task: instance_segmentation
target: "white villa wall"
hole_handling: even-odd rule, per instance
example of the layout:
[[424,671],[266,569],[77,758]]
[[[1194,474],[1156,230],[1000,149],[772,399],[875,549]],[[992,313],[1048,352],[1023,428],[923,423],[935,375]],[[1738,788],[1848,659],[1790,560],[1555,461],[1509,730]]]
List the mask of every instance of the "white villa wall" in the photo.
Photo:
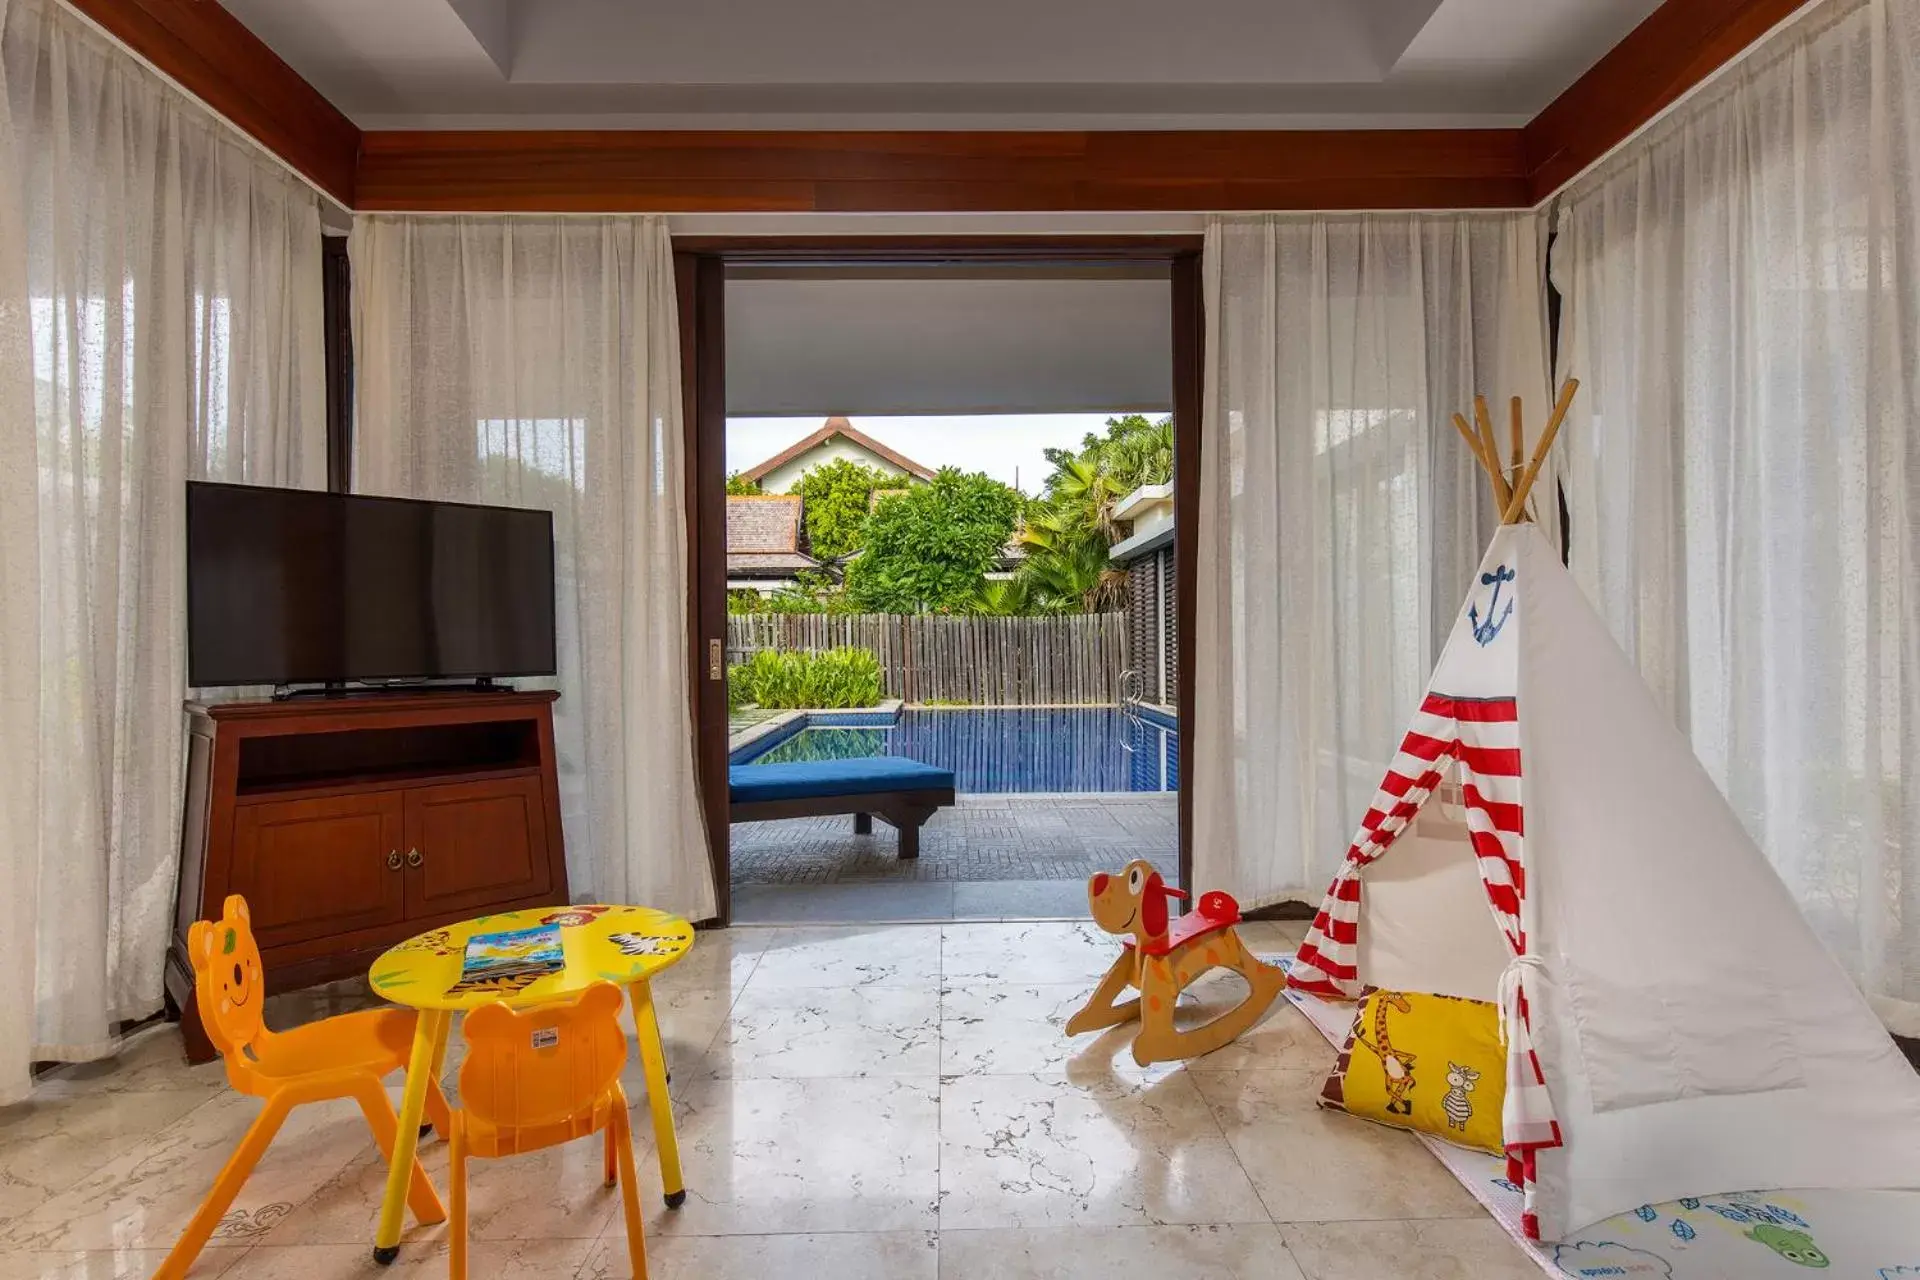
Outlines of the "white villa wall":
[[789,493],[805,472],[842,458],[871,467],[893,476],[906,476],[902,469],[860,445],[841,437],[835,437],[820,444],[767,473],[760,481],[763,491],[769,493]]

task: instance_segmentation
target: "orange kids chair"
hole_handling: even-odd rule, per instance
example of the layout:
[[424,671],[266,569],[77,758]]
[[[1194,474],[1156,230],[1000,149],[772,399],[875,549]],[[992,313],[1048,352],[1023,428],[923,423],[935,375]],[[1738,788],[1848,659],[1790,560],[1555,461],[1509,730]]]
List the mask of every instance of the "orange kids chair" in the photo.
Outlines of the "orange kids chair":
[[627,1056],[627,1037],[619,1021],[624,997],[618,985],[601,980],[572,1000],[515,1010],[498,1001],[468,1012],[463,1027],[468,1052],[459,1077],[460,1108],[451,1114],[450,1280],[467,1280],[467,1159],[526,1153],[604,1131],[606,1185],[621,1185],[633,1280],[645,1280],[647,1273],[628,1106],[619,1078]]
[[[333,1017],[276,1034],[266,1028],[261,1017],[266,988],[258,948],[251,932],[247,904],[241,895],[230,895],[219,921],[193,923],[188,945],[195,971],[197,1005],[207,1034],[224,1059],[229,1082],[237,1091],[263,1099],[265,1105],[214,1182],[213,1188],[157,1272],[154,1280],[178,1280],[185,1276],[292,1108],[305,1103],[350,1097],[359,1104],[381,1152],[390,1159],[398,1121],[382,1082],[383,1077],[406,1066],[414,1037],[415,1012],[396,1009],[371,1010]],[[424,1170],[415,1160],[408,1202],[420,1223],[444,1221],[445,1210]],[[435,1080],[428,1091],[428,1115],[443,1133],[450,1128],[446,1099]]]

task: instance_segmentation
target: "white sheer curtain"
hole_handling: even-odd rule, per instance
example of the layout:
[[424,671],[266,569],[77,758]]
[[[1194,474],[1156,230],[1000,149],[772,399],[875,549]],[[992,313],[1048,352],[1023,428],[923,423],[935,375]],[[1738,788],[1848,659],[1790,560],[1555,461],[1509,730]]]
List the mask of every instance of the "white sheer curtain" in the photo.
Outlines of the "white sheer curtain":
[[1496,520],[1486,483],[1448,421],[1486,393],[1505,448],[1508,396],[1524,398],[1530,441],[1548,412],[1540,227],[1534,216],[1360,215],[1217,219],[1208,229],[1205,268],[1208,331],[1196,615],[1195,874],[1200,887],[1229,889],[1248,906],[1290,899],[1318,902],[1413,710],[1425,678]]
[[1776,37],[1565,196],[1554,256],[1563,296],[1563,367],[1584,383],[1566,430],[1572,566],[1788,884],[1808,917],[1897,1030],[1920,1035],[1920,423],[1920,196],[1920,5],[1914,0],[1831,0]]
[[356,359],[355,487],[360,491],[540,507],[554,511],[558,563],[559,690],[556,722],[570,885],[574,898],[645,903],[701,919],[714,915],[715,898],[703,819],[698,807],[687,674],[687,567],[677,312],[670,243],[660,218],[373,217],[358,218],[350,243]]
[[313,192],[51,0],[0,0],[0,458],[0,600],[0,1016],[0,1103],[25,1094],[33,1060],[93,1058],[112,1051],[115,1024],[158,1012],[178,866],[184,742],[184,483],[192,477],[293,485],[324,484],[320,221]]

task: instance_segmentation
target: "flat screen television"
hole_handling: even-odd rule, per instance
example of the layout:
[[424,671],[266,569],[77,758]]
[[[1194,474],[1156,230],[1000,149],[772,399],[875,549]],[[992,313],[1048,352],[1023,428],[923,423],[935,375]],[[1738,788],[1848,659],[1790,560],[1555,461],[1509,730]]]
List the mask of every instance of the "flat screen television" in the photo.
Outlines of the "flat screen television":
[[192,481],[187,494],[188,680],[194,686],[415,681],[553,675],[556,671],[553,517],[545,511]]

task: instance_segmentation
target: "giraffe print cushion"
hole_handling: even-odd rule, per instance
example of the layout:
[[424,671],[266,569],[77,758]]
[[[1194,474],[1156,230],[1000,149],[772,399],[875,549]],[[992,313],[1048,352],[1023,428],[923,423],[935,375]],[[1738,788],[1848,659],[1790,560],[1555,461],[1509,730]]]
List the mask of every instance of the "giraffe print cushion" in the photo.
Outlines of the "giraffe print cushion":
[[1424,993],[1372,990],[1363,999],[1333,1071],[1323,1087],[1319,1105],[1399,1128],[1418,1130],[1465,1147],[1501,1154],[1505,1055],[1498,1038],[1496,1009],[1492,1003]]

